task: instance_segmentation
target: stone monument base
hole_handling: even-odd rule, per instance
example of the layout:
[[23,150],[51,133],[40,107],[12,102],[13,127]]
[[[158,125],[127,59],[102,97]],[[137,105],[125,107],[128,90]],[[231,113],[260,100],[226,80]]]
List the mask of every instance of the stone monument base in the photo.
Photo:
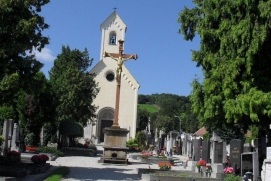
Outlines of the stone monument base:
[[127,156],[128,147],[126,147],[127,135],[129,131],[129,130],[122,128],[115,127],[111,127],[109,128],[104,128],[103,133],[104,131],[104,149],[102,161],[104,163],[115,163],[113,164],[119,163],[123,163],[127,164],[128,161]]

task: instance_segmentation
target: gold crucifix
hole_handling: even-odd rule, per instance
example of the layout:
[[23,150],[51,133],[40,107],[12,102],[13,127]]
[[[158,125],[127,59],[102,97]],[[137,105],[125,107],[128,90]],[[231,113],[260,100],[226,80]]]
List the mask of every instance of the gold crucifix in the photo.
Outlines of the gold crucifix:
[[115,112],[114,117],[114,121],[112,127],[113,128],[120,128],[118,122],[119,109],[120,91],[121,80],[122,66],[124,62],[130,59],[134,59],[135,61],[138,57],[137,54],[131,55],[127,54],[123,54],[123,46],[124,40],[121,39],[117,42],[119,42],[119,52],[118,54],[114,53],[110,53],[104,52],[104,57],[110,57],[115,60],[117,61],[117,65],[116,69],[117,79],[116,77],[117,82],[116,97]]
[[119,42],[119,52],[118,54],[114,53],[109,53],[105,52],[104,55],[104,57],[110,57],[115,60],[117,61],[116,73],[117,75],[117,82],[119,86],[121,81],[122,66],[124,62],[130,60],[128,59],[132,59],[136,60],[138,58],[137,54],[131,55],[127,54],[123,54],[123,46],[124,40],[121,39],[117,42]]

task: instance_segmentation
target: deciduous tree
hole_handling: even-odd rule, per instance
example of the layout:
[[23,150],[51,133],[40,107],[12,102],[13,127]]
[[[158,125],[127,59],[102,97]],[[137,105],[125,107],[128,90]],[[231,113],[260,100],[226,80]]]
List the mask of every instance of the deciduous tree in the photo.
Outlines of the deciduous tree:
[[[270,51],[271,47],[271,23],[270,19],[271,15],[271,0],[237,0],[233,1],[225,0],[209,0],[205,1],[199,0],[194,0],[195,7],[191,9],[185,8],[179,15],[179,21],[181,24],[180,32],[184,35],[185,40],[193,40],[196,34],[200,35],[201,41],[199,51],[192,51],[192,57],[193,61],[197,62],[197,65],[202,67],[204,77],[203,82],[196,80],[192,83],[193,87],[193,91],[191,97],[193,111],[199,115],[200,121],[209,128],[214,129],[221,127],[222,124],[229,128],[227,125],[237,125],[240,127],[239,131],[245,132],[251,124],[256,125],[259,129],[259,137],[260,139],[270,123],[271,111],[271,55]],[[259,147],[260,157],[260,162],[262,162],[261,147]]]
[[71,119],[80,122],[84,125],[86,125],[88,120],[92,120],[95,116],[95,112],[96,108],[92,103],[97,94],[99,90],[95,81],[94,80],[94,74],[89,74],[88,69],[91,65],[93,59],[89,59],[88,51],[86,49],[82,52],[77,49],[70,50],[69,46],[62,46],[62,53],[58,55],[56,60],[54,61],[54,65],[49,73],[50,77],[50,81],[54,90],[57,115],[57,120],[59,121],[67,119]]

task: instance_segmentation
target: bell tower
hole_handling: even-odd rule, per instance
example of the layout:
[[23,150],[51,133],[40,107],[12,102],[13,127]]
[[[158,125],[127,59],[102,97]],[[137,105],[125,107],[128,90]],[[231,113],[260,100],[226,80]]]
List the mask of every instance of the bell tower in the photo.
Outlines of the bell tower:
[[119,49],[119,45],[118,40],[123,39],[121,40],[125,40],[125,36],[126,30],[127,28],[125,24],[118,15],[115,11],[100,25],[100,29],[102,33],[101,39],[100,60],[103,60],[103,54],[106,50],[106,52],[118,53]]

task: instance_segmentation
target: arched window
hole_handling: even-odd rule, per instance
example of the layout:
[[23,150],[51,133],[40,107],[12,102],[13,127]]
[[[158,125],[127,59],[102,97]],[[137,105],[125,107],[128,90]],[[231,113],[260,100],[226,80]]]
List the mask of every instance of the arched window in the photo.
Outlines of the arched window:
[[116,33],[114,32],[110,32],[110,37],[109,35],[110,40],[109,38],[109,44],[112,45],[116,45]]

